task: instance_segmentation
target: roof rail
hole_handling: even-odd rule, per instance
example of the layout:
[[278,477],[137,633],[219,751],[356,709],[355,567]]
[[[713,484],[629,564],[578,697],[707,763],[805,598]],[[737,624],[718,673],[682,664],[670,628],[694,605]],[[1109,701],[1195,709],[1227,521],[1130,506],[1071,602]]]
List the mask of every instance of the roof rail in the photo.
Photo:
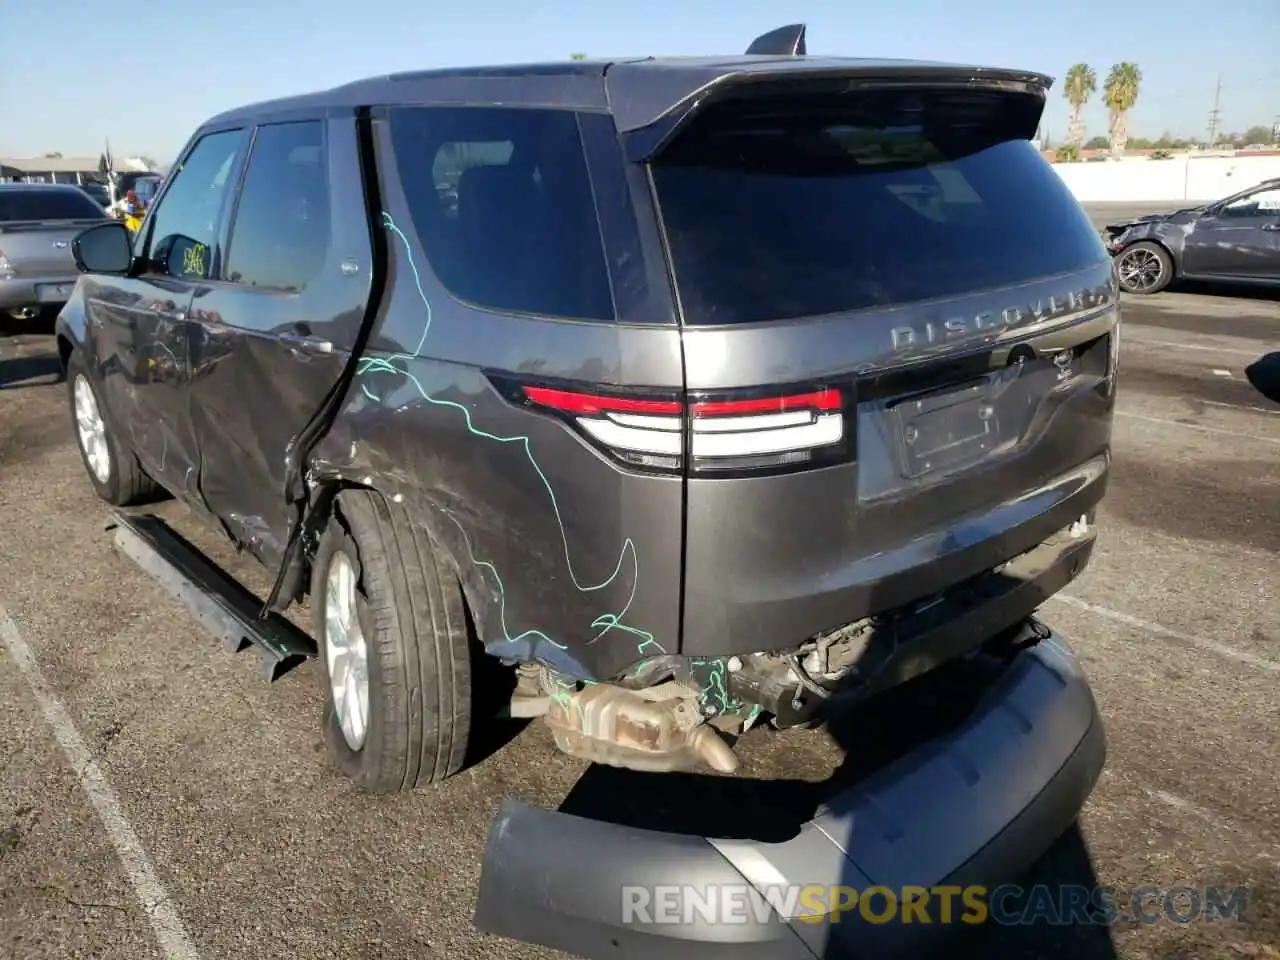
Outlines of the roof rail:
[[805,24],[793,24],[780,27],[756,38],[746,50],[746,55],[802,56],[806,55]]

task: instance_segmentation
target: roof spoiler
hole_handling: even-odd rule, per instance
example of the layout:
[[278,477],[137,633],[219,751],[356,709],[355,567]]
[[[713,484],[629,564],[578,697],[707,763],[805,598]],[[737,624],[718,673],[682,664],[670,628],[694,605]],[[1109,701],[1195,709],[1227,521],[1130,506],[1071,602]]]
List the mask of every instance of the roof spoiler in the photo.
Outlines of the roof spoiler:
[[780,27],[757,37],[746,50],[746,55],[799,56],[805,56],[807,52],[805,38],[806,24],[793,24]]

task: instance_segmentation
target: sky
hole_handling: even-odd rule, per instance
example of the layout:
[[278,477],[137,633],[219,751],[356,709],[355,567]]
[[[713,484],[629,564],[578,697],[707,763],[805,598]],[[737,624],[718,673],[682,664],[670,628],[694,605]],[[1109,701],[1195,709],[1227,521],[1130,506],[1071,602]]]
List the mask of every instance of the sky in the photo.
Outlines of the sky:
[[[115,155],[144,155],[168,164],[200,122],[228,108],[389,72],[437,67],[563,59],[575,51],[597,56],[742,53],[755,36],[784,23],[807,22],[809,53],[844,56],[903,57],[1025,68],[1056,77],[1043,122],[1051,139],[1061,141],[1068,132],[1062,82],[1069,66],[1082,60],[1095,68],[1100,87],[1111,64],[1128,59],[1142,68],[1142,90],[1129,127],[1132,136],[1205,135],[1220,73],[1222,124],[1228,131],[1280,119],[1280,0],[1168,0],[1134,7],[1115,0],[1070,0],[1036,5],[1023,0],[818,0],[779,2],[760,0],[525,0],[481,0],[443,4],[413,0],[215,0],[205,3],[103,5],[89,0],[2,0],[0,18],[0,156],[32,156],[56,151],[68,156],[97,156],[108,137]],[[1086,110],[1087,136],[1106,135],[1107,121],[1099,94]]]

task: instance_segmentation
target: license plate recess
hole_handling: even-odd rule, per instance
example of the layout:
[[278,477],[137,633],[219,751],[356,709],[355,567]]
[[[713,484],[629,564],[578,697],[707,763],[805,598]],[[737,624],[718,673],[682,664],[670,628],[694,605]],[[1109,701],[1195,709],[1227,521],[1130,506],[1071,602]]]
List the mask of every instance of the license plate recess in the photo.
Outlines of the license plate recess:
[[909,480],[963,468],[981,460],[995,449],[1001,433],[991,378],[984,378],[900,401],[893,408],[902,460],[902,472]]
[[62,284],[41,284],[36,286],[36,298],[39,303],[58,303],[68,301],[74,288],[74,283],[64,283]]

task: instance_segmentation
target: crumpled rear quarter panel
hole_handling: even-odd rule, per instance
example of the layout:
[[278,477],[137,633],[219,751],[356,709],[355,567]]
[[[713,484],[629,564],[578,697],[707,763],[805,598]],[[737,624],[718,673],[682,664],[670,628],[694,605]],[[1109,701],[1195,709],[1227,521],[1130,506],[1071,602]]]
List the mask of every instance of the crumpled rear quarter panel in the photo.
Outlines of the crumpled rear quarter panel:
[[312,476],[361,483],[409,505],[456,562],[485,647],[496,656],[538,660],[578,676],[603,678],[644,657],[677,652],[681,585],[682,479],[626,472],[591,448],[561,422],[514,407],[493,389],[484,370],[579,380],[589,383],[678,388],[683,380],[676,328],[630,327],[494,314],[454,300],[433,276],[407,216],[396,215],[394,196],[380,224],[386,235],[389,271],[380,315],[343,409],[313,459]]

